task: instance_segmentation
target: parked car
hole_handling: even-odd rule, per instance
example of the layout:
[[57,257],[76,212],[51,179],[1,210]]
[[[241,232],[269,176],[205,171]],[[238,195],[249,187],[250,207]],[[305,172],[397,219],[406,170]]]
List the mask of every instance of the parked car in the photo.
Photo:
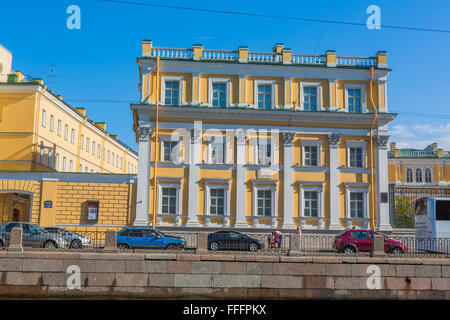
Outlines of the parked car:
[[232,231],[225,231],[218,231],[214,233],[208,235],[208,248],[213,251],[222,250],[245,250],[253,252],[264,248],[264,244],[260,241],[238,232]]
[[22,242],[22,246],[35,247],[41,247],[50,249],[59,248],[67,248],[70,242],[64,237],[60,235],[48,232],[37,224],[33,224],[24,222],[7,222],[0,225],[0,246],[4,248],[9,244],[11,234],[11,230],[16,227],[21,227],[23,231]]
[[157,230],[150,228],[142,228],[131,227],[122,229],[117,235],[117,245],[119,249],[138,248],[155,248],[171,250],[184,248],[186,241],[180,237],[168,236]]
[[89,237],[82,235],[57,227],[43,227],[46,231],[51,233],[60,235],[66,238],[69,242],[69,248],[73,248],[78,249],[88,245],[91,244],[91,240]]
[[397,254],[406,253],[408,249],[407,246],[398,241],[394,240],[383,234],[372,230],[352,229],[354,230],[347,230],[335,237],[333,248],[339,252],[346,253],[370,252],[372,248],[372,241],[374,234],[377,234],[383,236],[385,240],[384,243],[384,251],[387,253],[393,253]]

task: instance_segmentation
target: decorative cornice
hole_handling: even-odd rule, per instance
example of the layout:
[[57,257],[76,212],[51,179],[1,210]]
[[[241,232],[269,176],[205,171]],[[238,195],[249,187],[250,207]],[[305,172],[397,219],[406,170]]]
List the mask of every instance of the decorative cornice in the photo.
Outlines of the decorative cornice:
[[235,131],[235,134],[237,139],[237,143],[240,144],[245,144],[246,142],[246,134],[245,130],[241,129],[239,129]]
[[150,127],[144,126],[146,127],[141,126],[137,128],[138,139],[141,140],[146,140],[150,139],[151,134],[152,132],[152,128]]

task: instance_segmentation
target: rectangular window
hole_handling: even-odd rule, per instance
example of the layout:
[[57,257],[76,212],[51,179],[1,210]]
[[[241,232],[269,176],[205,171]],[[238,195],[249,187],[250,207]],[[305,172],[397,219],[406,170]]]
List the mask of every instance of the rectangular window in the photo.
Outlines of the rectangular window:
[[67,161],[66,157],[63,157],[62,166],[62,171],[65,172],[67,168]]
[[262,164],[269,165],[271,164],[271,145],[269,141],[267,140],[263,141],[259,140],[257,148],[258,154],[257,153],[258,160],[258,164]]
[[257,215],[260,216],[272,216],[272,191],[270,190],[257,190]]
[[92,143],[92,155],[95,155],[95,149],[96,145],[94,140]]
[[81,137],[80,148],[83,149],[84,147],[84,135],[81,135]]
[[317,146],[305,146],[304,149],[304,165],[307,166],[317,166],[318,164],[318,153]]
[[364,197],[362,192],[351,192],[350,195],[350,217],[353,218],[363,218],[364,216]]
[[50,131],[53,132],[54,130],[54,117],[52,114],[50,117]]
[[69,162],[69,171],[72,172],[73,172],[73,162],[71,159]]
[[121,156],[120,161],[120,169],[123,169],[123,159]]
[[226,107],[226,100],[227,88],[226,83],[213,83],[212,86],[212,106],[215,107]]
[[258,85],[258,101],[257,101],[259,110],[260,109],[271,109],[272,107],[272,85],[265,85],[267,84],[261,85],[262,84]]
[[42,117],[41,124],[44,128],[46,125],[46,110],[43,109],[42,112]]
[[79,172],[81,173],[83,171],[83,167],[81,163],[79,166]]
[[210,211],[209,209],[210,214],[215,215],[224,215],[225,211],[225,189],[221,188],[211,188],[210,191]]
[[54,150],[50,149],[48,151],[47,166],[51,168],[53,167],[53,151]]
[[61,136],[62,124],[61,120],[58,120],[57,125],[57,135],[60,136]]
[[304,87],[303,90],[303,98],[304,96],[303,105],[303,109],[305,110],[312,111],[316,111],[317,109],[317,87]]
[[363,166],[363,162],[362,156],[363,158],[362,152],[362,148],[349,148],[350,156],[350,167],[355,167],[362,168]]
[[67,123],[64,128],[64,139],[67,140],[68,140],[68,128],[69,130]]
[[361,89],[348,89],[348,111],[351,112],[361,112]]
[[222,142],[213,142],[210,144],[211,152],[211,159],[210,163],[217,164],[225,163],[224,162],[224,143]]
[[115,154],[113,151],[112,156],[111,162],[112,161],[111,163],[114,167],[115,158]]
[[55,160],[55,170],[58,171],[59,171],[60,167],[59,169],[60,163],[60,157],[59,153],[56,153]]
[[90,152],[90,138],[87,138],[86,141],[86,152]]
[[75,140],[74,142],[75,136],[75,131],[73,128],[71,131],[71,143],[74,144]]
[[99,143],[97,146],[97,157],[100,158],[101,156],[101,148]]
[[318,193],[315,191],[305,191],[304,194],[304,216],[317,217],[318,217]]
[[175,162],[176,158],[175,151],[176,153],[176,149],[178,142],[176,141],[164,141],[163,144],[163,161],[171,162]]
[[180,87],[180,82],[178,81],[165,81],[165,99],[164,103],[167,105],[179,105],[179,94],[180,90],[179,85]]
[[176,214],[177,191],[177,188],[163,187],[162,190],[161,209],[161,213],[164,214]]
[[119,164],[119,157],[120,156],[116,155],[116,168],[118,168]]

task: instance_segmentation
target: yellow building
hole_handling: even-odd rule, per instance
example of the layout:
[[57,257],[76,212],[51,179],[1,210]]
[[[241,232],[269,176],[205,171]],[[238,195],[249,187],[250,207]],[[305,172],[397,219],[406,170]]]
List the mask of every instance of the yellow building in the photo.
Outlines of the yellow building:
[[437,143],[432,144],[423,149],[397,149],[395,143],[391,143],[388,154],[389,170],[389,182],[393,183],[397,186],[450,186],[450,152],[439,148]]
[[27,79],[20,71],[12,72],[11,67],[12,55],[4,48],[0,46],[0,170],[31,171],[51,171],[97,173],[137,173],[137,153],[127,146],[119,141],[117,136],[107,133],[105,122],[94,122],[89,119],[84,108],[73,108],[65,102],[61,96],[55,94],[46,87],[41,79]]
[[142,44],[142,56],[136,60],[139,64],[141,103],[131,105],[134,118],[134,128],[139,146],[139,165],[135,225],[146,225],[153,222],[155,213],[157,226],[184,226],[191,227],[230,226],[238,228],[259,228],[272,227],[289,229],[299,225],[303,228],[337,230],[353,226],[363,226],[387,230],[391,229],[389,218],[387,158],[388,125],[396,116],[388,112],[387,99],[387,79],[389,72],[386,52],[378,52],[375,57],[360,57],[338,56],[333,50],[321,55],[295,54],[281,44],[276,44],[271,52],[250,52],[246,46],[234,51],[222,50],[205,50],[201,44],[188,49],[154,48],[151,41],[144,40]]

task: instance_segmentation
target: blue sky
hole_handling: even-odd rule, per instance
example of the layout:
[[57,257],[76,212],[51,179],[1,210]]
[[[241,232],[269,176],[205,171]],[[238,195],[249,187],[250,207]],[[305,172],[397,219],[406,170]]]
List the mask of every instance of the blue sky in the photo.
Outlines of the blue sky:
[[[44,79],[51,90],[50,65],[56,65],[53,90],[74,107],[86,107],[88,116],[95,121],[105,121],[109,132],[119,135],[119,139],[136,149],[130,104],[139,100],[138,83],[139,74],[136,59],[141,53],[141,39],[153,39],[154,46],[187,48],[198,42],[211,49],[235,49],[241,45],[247,45],[250,51],[270,51],[275,43],[282,42],[296,53],[315,54],[323,53],[328,49],[335,49],[339,55],[373,56],[379,50],[387,50],[389,67],[393,69],[388,82],[388,111],[399,113],[397,119],[390,125],[392,141],[396,141],[399,147],[423,147],[432,142],[438,142],[445,150],[450,150],[450,33],[425,32],[388,29],[370,30],[365,27],[209,13],[109,3],[97,0],[60,0],[28,1],[2,3],[2,18],[0,22],[0,43],[13,53],[13,69]],[[390,25],[450,30],[450,21],[447,16],[450,9],[450,1],[442,0],[423,1],[409,0],[384,1],[344,0],[305,1],[231,0],[225,1],[135,0],[141,2],[219,10],[240,11],[274,15],[365,23],[368,17],[366,10],[369,5],[375,4],[381,8],[381,25]],[[66,28],[67,7],[74,4],[81,8],[81,30],[70,30]]]

